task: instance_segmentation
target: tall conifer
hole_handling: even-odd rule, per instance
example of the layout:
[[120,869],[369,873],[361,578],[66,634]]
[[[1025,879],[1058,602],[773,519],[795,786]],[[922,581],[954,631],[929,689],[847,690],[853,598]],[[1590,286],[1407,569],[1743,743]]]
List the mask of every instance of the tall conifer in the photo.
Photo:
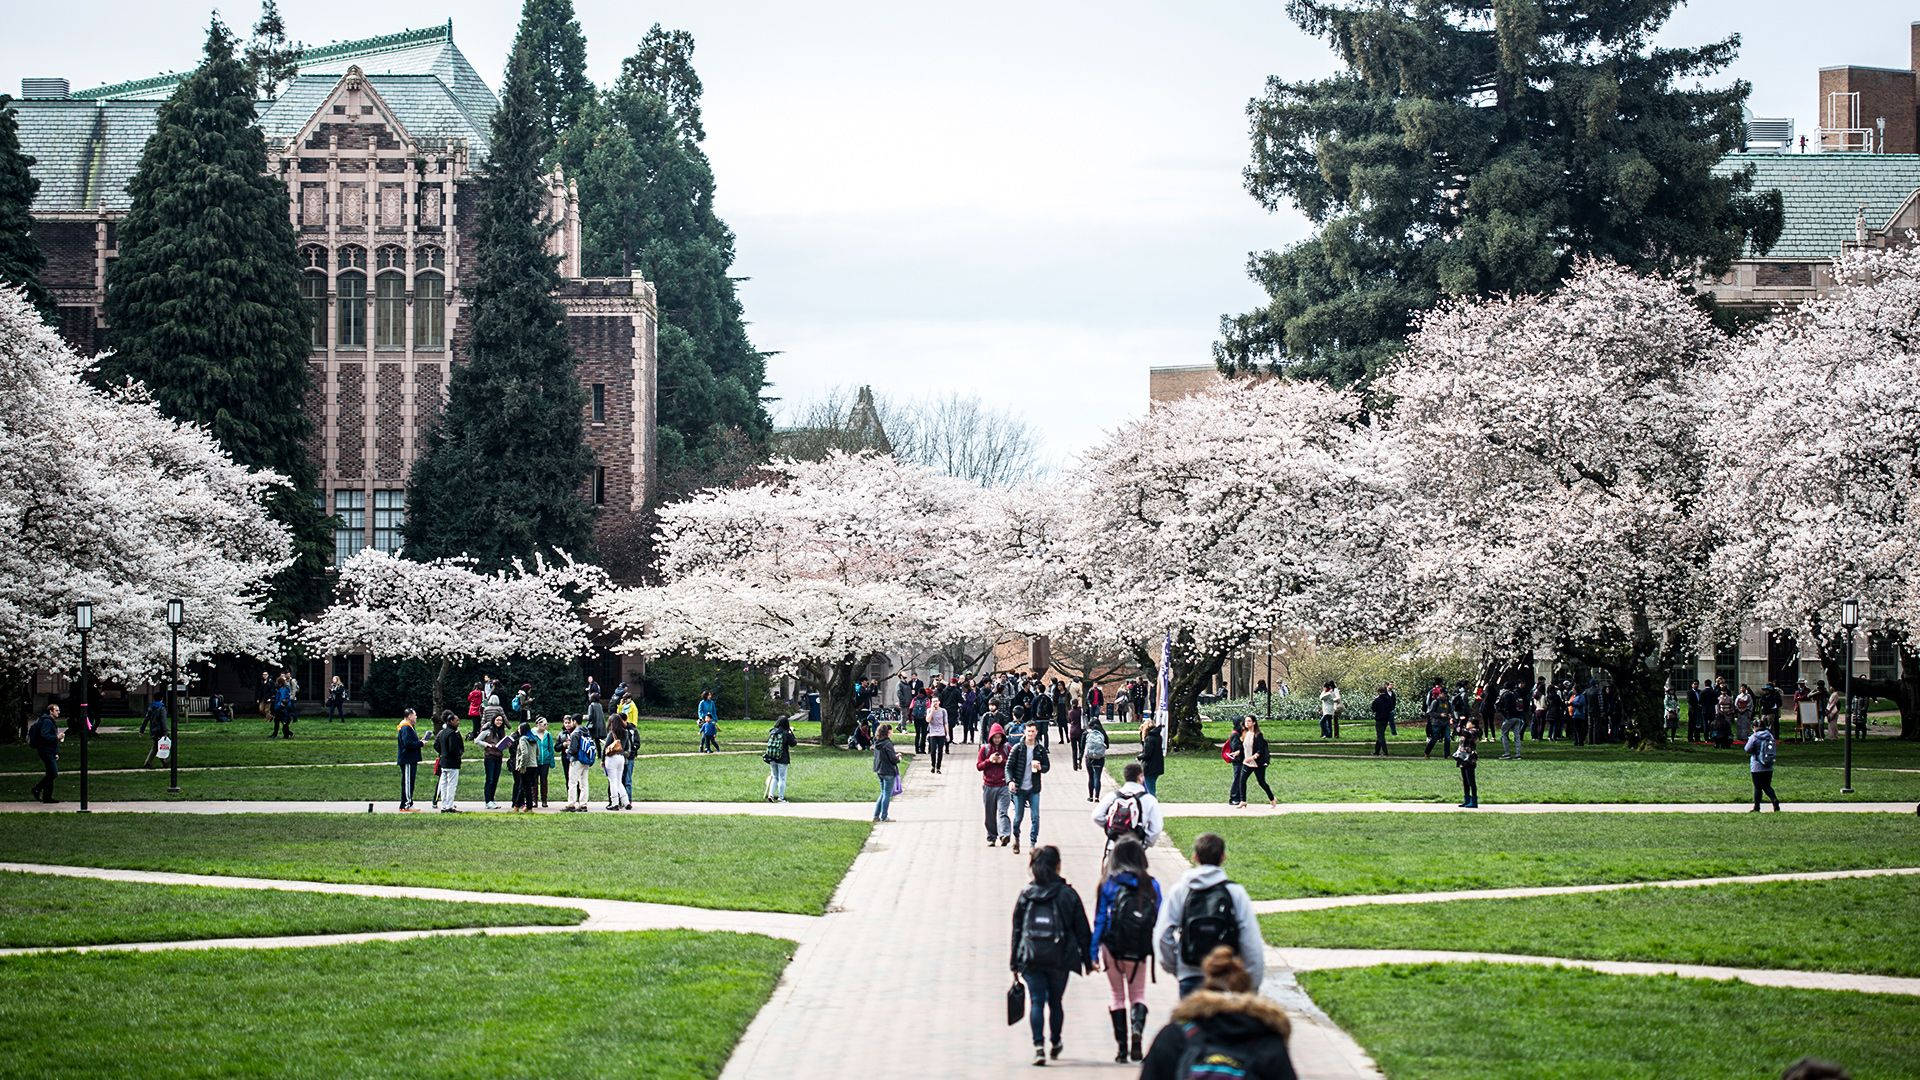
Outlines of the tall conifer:
[[410,478],[405,538],[408,555],[424,559],[465,554],[491,569],[551,548],[583,556],[590,545],[592,517],[584,492],[593,462],[584,442],[585,393],[578,381],[561,305],[552,296],[559,282],[555,259],[547,253],[542,160],[548,145],[537,86],[539,63],[532,50],[522,45],[513,50],[493,128],[474,233],[477,255],[465,278],[468,359],[454,367],[447,406]]
[[308,307],[300,298],[296,250],[284,184],[266,173],[265,141],[255,113],[253,72],[237,57],[234,38],[216,18],[209,27],[202,63],[159,111],[157,127],[129,184],[130,208],[118,231],[120,254],[110,268],[106,312],[114,353],[102,367],[105,379],[131,377],[144,383],[167,415],[206,425],[225,450],[243,465],[282,472],[292,483],[270,499],[271,512],[295,532],[301,558],[277,586],[277,616],[311,610],[325,601],[324,569],[331,550],[325,521],[315,506],[316,476],[308,446],[313,427],[305,408],[309,384]]
[[594,90],[586,74],[586,42],[570,0],[524,0],[521,19],[511,53],[528,52],[533,60],[529,83],[549,148],[579,119],[581,112],[593,101]]
[[9,96],[0,93],[0,284],[19,286],[44,314],[53,314],[52,300],[39,279],[46,259],[31,235],[31,206],[40,186],[29,170],[35,159],[23,153],[18,140],[17,118]]

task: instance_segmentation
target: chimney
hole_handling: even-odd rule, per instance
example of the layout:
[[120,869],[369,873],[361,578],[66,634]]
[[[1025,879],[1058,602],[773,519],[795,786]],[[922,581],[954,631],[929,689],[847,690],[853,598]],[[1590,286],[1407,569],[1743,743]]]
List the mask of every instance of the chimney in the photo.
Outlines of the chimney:
[[56,100],[67,100],[70,96],[70,81],[63,77],[28,77],[21,80],[21,95],[23,99]]

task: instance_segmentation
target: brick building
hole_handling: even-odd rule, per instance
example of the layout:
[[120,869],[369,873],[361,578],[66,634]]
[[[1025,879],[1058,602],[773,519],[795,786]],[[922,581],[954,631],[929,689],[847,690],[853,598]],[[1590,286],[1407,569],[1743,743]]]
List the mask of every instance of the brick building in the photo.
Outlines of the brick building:
[[[451,24],[306,50],[295,79],[275,98],[259,102],[269,173],[283,180],[302,265],[302,294],[312,306],[310,413],[314,420],[314,454],[328,511],[336,517],[336,561],[367,547],[398,549],[409,469],[444,401],[451,367],[465,358],[462,280],[474,257],[471,221],[496,97],[454,44]],[[36,159],[35,237],[49,260],[44,279],[58,305],[61,331],[77,346],[92,352],[103,345],[106,268],[117,255],[116,227],[131,203],[127,188],[162,105],[186,74],[177,73],[73,92],[59,79],[28,79],[16,104],[22,147]],[[581,277],[576,190],[556,173],[549,182],[553,253],[559,257],[567,328],[589,396],[587,438],[597,464],[584,496],[602,509],[601,532],[617,528],[644,502],[654,470],[657,311],[654,286],[640,278]]]
[[[303,272],[301,293],[313,309],[308,410],[314,422],[313,451],[326,510],[334,516],[336,564],[367,547],[393,552],[400,547],[409,470],[445,400],[452,365],[466,359],[462,280],[474,259],[474,239],[465,228],[476,208],[477,172],[485,163],[495,96],[455,45],[449,24],[308,49],[291,84],[258,106],[270,174],[284,181]],[[127,189],[162,105],[187,73],[175,73],[74,92],[59,78],[24,79],[17,109],[20,140],[41,186],[33,208],[35,237],[48,259],[44,282],[54,295],[63,336],[89,353],[104,346],[105,273],[118,253],[116,231],[131,202]],[[559,259],[567,327],[589,399],[586,436],[596,464],[582,496],[596,504],[601,536],[630,536],[656,470],[656,287],[640,277],[586,279],[580,272],[580,219],[575,188],[556,172],[550,179],[551,250]],[[344,657],[310,663],[299,673],[304,696],[313,697],[338,673],[357,695],[364,659]]]

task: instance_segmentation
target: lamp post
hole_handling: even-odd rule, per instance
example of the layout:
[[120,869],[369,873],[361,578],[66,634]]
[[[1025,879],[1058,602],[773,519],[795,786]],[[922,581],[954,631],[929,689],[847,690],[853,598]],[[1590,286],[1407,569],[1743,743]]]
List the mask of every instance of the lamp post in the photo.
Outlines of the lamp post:
[[168,601],[166,619],[171,634],[171,665],[167,699],[170,728],[171,749],[169,757],[169,792],[176,795],[181,791],[178,782],[178,767],[180,752],[178,713],[179,668],[178,653],[178,638],[184,622],[184,601],[176,598]]
[[74,625],[80,636],[80,686],[76,714],[81,726],[80,730],[81,768],[79,813],[89,813],[89,748],[92,725],[90,710],[90,682],[88,662],[89,639],[93,624],[93,606],[91,601],[81,600],[74,605]]
[[1843,720],[1845,729],[1844,746],[1843,794],[1852,794],[1851,775],[1852,762],[1853,698],[1851,685],[1854,663],[1855,632],[1860,622],[1860,606],[1858,598],[1849,598],[1843,601],[1841,622],[1847,633],[1847,641],[1845,655],[1845,688],[1846,710]]
[[1268,729],[1272,730],[1273,718],[1273,706],[1274,684],[1272,665],[1273,661],[1273,642],[1274,632],[1271,626],[1267,635],[1266,652],[1266,663],[1264,673],[1264,680],[1266,684],[1266,722]]
[[742,667],[743,691],[743,708],[744,720],[751,722],[751,700],[749,688],[749,665],[743,662]]

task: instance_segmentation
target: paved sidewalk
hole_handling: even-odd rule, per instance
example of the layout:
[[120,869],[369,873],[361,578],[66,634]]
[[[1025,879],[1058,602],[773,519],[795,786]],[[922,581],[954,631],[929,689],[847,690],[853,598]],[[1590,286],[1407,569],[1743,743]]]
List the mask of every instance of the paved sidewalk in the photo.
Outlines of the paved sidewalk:
[[1763,986],[1823,990],[1846,990],[1874,993],[1920,996],[1920,978],[1793,970],[1753,969],[1672,963],[1587,960],[1495,953],[1428,950],[1292,948],[1269,948],[1269,956],[1277,955],[1291,970],[1304,971],[1366,967],[1386,964],[1495,963],[1578,968],[1619,975],[1668,975],[1724,981],[1736,981]]
[[[158,800],[150,801],[90,802],[91,813],[214,814],[261,813],[285,813],[400,814],[393,801],[278,801]],[[771,804],[762,802],[634,802],[631,814],[704,815],[739,815],[840,820],[865,820],[871,816],[871,802],[845,803],[824,802]],[[78,800],[65,800],[52,806],[33,802],[0,802],[0,813],[72,813],[78,810]],[[462,808],[462,813],[484,815],[512,813],[509,807],[488,811],[476,802]],[[594,806],[589,812],[595,814],[617,813]],[[536,812],[542,814],[561,814],[557,807]],[[437,816],[437,811],[421,810],[419,817]]]
[[1321,910],[1345,907],[1391,904],[1419,904],[1465,900],[1498,899],[1605,892],[1649,888],[1686,888],[1718,885],[1791,881],[1822,881],[1850,878],[1915,875],[1920,873],[1920,867],[1903,867],[1779,873],[1740,876],[1553,886],[1499,888],[1437,892],[1305,897],[1254,901],[1252,905],[1257,914]]
[[[887,1052],[915,1080],[1006,1076],[1030,1070],[1031,1044],[1025,1021],[1010,1029],[1004,1022],[1013,901],[1028,879],[1025,854],[987,847],[974,747],[956,753],[941,776],[916,767],[893,811],[896,822],[880,825],[843,882],[818,933],[802,943],[773,996],[753,1022],[727,1064],[724,1080],[752,1080],[770,1075],[801,1080],[844,1076],[849,1044],[881,1021],[892,1033]],[[1040,840],[1061,847],[1065,874],[1091,908],[1104,839],[1090,819],[1083,777],[1062,756],[1045,782]],[[1114,1065],[1106,977],[1098,974],[1069,980],[1064,1056],[1050,1068],[1133,1076],[1139,1067]],[[1378,1076],[1363,1052],[1303,1000],[1283,999],[1296,1014],[1293,1059],[1302,1079]],[[1164,1023],[1178,991],[1163,972],[1149,987],[1149,1039]],[[1154,873],[1168,885],[1184,871],[1187,862],[1164,844],[1151,853]]]
[[[1432,802],[1410,802],[1281,803],[1275,808],[1252,804],[1243,809],[1230,807],[1223,802],[1177,803],[1161,802],[1165,817],[1252,817],[1296,814],[1397,812],[1470,814],[1614,813],[1710,814],[1750,812],[1750,802],[1710,803],[1485,803],[1471,811],[1450,803]],[[1917,806],[1911,802],[1820,802],[1812,803],[1785,803],[1786,812],[1868,813],[1896,813],[1914,815]]]
[[435,930],[406,930],[364,933],[141,943],[80,947],[0,949],[0,955],[55,951],[149,951],[166,949],[227,947],[260,948],[321,945],[374,940],[397,940],[436,935],[486,933],[532,933],[677,929],[755,933],[798,941],[813,935],[824,921],[819,916],[703,908],[619,900],[407,886],[378,885],[112,869],[45,864],[0,862],[0,870],[87,879],[239,889],[258,889],[479,903],[512,903],[586,911],[587,917],[582,923],[560,926],[511,927]]

